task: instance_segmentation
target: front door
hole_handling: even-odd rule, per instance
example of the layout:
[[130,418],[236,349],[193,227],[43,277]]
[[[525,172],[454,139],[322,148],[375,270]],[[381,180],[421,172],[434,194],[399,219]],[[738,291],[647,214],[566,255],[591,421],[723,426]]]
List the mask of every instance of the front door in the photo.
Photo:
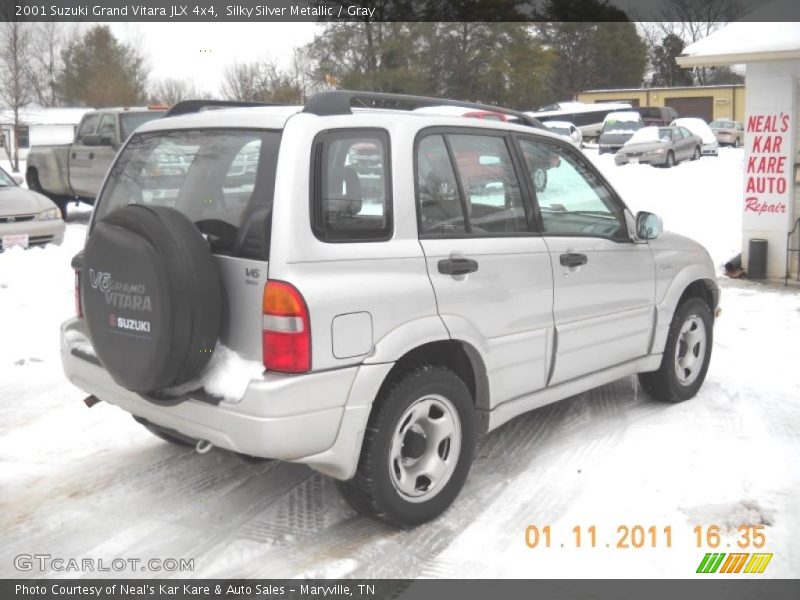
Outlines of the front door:
[[452,338],[469,342],[485,357],[493,406],[545,387],[549,370],[552,344],[552,271],[547,248],[541,236],[533,231],[532,204],[524,201],[518,174],[522,169],[511,150],[512,139],[506,134],[466,128],[426,129],[418,135],[416,155],[417,201],[420,239],[437,302],[439,313]]
[[655,268],[649,245],[642,243],[634,243],[628,234],[622,205],[586,158],[579,152],[565,144],[521,136],[516,139],[528,172],[532,174],[546,168],[546,184],[536,188],[537,215],[550,255],[554,278],[554,301],[553,314],[556,331],[556,355],[549,384],[554,385],[647,355],[654,320]]

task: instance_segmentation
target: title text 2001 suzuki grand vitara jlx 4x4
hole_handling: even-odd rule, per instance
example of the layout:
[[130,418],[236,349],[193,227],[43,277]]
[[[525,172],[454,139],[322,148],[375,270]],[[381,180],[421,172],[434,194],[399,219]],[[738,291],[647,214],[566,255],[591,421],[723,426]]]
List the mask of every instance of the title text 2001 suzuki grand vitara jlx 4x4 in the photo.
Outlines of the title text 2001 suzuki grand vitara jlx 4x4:
[[[645,389],[658,400],[679,401],[693,397],[704,380],[711,353],[713,321],[719,294],[710,257],[700,245],[679,236],[660,233],[660,220],[650,213],[633,214],[581,152],[521,114],[499,108],[518,122],[429,115],[375,106],[436,103],[431,99],[338,91],[318,94],[304,107],[256,107],[198,111],[191,103],[176,105],[171,116],[142,125],[126,143],[102,186],[83,253],[77,257],[80,314],[62,325],[62,359],[68,379],[97,398],[125,409],[153,431],[174,441],[201,440],[242,454],[302,462],[339,480],[346,498],[359,511],[401,526],[423,522],[442,512],[457,497],[470,468],[477,437],[523,412],[637,372]],[[198,389],[177,397],[163,391],[196,380],[217,345],[225,345],[245,359],[263,361],[263,374],[250,381],[242,398],[221,399]],[[71,343],[84,334],[93,347]],[[355,97],[371,107],[350,109]]]

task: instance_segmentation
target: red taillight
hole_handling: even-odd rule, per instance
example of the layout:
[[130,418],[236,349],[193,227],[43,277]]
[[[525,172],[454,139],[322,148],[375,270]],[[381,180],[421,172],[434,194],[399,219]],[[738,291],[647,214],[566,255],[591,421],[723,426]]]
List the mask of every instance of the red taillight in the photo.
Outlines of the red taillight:
[[75,284],[74,289],[75,307],[75,311],[78,318],[83,318],[82,307],[80,295],[80,270],[76,269],[75,272]]
[[262,341],[263,363],[266,370],[290,373],[305,373],[311,370],[311,342],[310,321],[307,306],[302,296],[296,288],[290,284],[279,281],[269,281],[264,288],[263,301],[263,334]]

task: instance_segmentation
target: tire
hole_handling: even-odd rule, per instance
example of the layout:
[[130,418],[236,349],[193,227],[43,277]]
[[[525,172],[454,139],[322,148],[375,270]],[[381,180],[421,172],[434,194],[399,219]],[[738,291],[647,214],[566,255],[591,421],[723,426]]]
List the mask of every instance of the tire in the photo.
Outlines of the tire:
[[163,440],[175,445],[186,447],[194,447],[198,440],[183,435],[178,432],[158,426],[144,419],[134,416],[134,419],[151,433]]
[[737,137],[736,136],[734,143],[734,147],[737,148],[741,148],[743,144],[741,138]]
[[[678,306],[671,322],[661,365],[657,371],[639,374],[640,384],[650,396],[660,401],[676,403],[691,399],[703,384],[710,361],[713,338],[713,319],[710,307],[701,298],[691,297]],[[696,359],[681,363],[680,358],[690,356],[690,352]],[[691,331],[698,332],[694,336],[690,335]],[[705,336],[698,342],[698,336]],[[679,377],[679,368],[683,375]]]
[[84,315],[92,342],[98,357],[113,379],[121,386],[139,393],[149,393],[185,383],[196,378],[209,361],[221,330],[222,308],[222,286],[216,262],[207,243],[195,225],[185,215],[171,208],[129,205],[113,212],[94,226],[86,244],[80,280],[80,291]]
[[537,193],[543,192],[547,187],[548,177],[547,170],[540,167],[538,167],[533,170],[532,177],[535,189]]
[[700,147],[695,147],[691,160],[695,161],[700,159],[702,155]]
[[26,182],[30,190],[41,194],[52,200],[59,210],[63,220],[66,220],[67,216],[67,209],[68,201],[58,196],[51,195],[42,188],[36,169],[28,169],[26,173]]
[[[429,521],[447,509],[460,492],[472,464],[477,434],[472,397],[465,383],[449,369],[431,366],[419,366],[396,379],[376,400],[367,427],[356,474],[351,480],[337,483],[342,495],[358,513],[401,527],[410,527]],[[427,439],[437,427],[452,432],[437,444],[428,444]],[[415,464],[422,467],[417,475],[413,472]],[[431,462],[432,468],[424,469],[425,462]]]
[[674,153],[672,151],[668,151],[667,156],[664,164],[665,168],[670,168],[674,166],[676,164],[675,161]]

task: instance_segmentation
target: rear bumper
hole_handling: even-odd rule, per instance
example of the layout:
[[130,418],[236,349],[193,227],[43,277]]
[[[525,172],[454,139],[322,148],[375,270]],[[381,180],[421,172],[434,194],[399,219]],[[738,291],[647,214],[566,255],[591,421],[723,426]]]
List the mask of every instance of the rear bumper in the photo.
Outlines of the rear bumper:
[[69,346],[64,335],[68,329],[82,329],[82,322],[73,319],[62,324],[61,358],[65,375],[74,385],[106,402],[153,423],[199,440],[206,440],[219,447],[243,454],[305,463],[334,477],[346,479],[353,475],[357,464],[362,440],[372,402],[384,377],[391,365],[366,365],[303,375],[287,375],[268,373],[258,380],[252,380],[243,399],[239,403],[221,402],[214,404],[205,399],[193,398],[191,394],[175,404],[161,404],[147,399],[116,384],[99,362]]

